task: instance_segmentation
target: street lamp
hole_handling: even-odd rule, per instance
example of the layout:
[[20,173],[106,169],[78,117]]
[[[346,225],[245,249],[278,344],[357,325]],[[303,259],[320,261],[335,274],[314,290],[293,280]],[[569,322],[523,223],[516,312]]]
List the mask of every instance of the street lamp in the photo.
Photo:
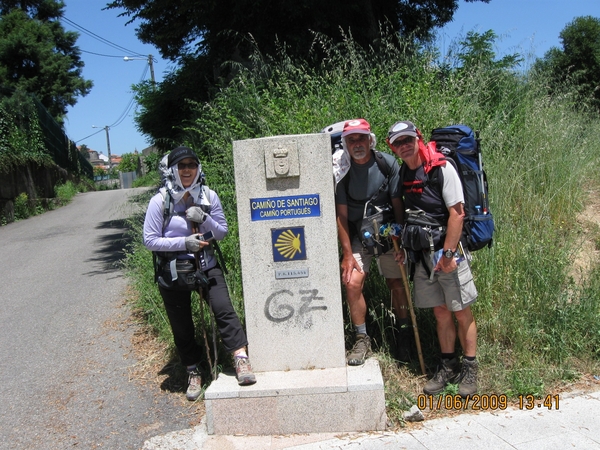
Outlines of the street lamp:
[[106,133],[107,146],[107,150],[109,163],[109,172],[112,168],[111,150],[110,147],[109,130],[109,126],[100,127],[93,125],[92,124],[92,128],[104,128]]
[[152,55],[150,53],[147,58],[141,57],[130,57],[126,56],[124,57],[124,61],[140,60],[145,60],[147,61],[150,68],[151,82],[152,80],[153,85],[155,85],[154,67],[153,66],[154,59]]

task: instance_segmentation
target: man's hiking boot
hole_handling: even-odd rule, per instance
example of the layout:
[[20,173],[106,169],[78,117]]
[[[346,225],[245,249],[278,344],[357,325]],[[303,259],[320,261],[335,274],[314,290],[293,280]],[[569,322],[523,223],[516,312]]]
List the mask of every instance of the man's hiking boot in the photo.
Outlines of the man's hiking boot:
[[423,393],[430,395],[436,395],[442,392],[445,388],[447,384],[455,382],[457,377],[458,361],[456,358],[449,360],[443,358],[434,375],[425,385],[423,389]]
[[200,395],[202,391],[202,384],[200,372],[199,368],[196,368],[192,371],[188,371],[188,387],[186,393],[186,398],[191,401],[195,401]]
[[357,334],[355,343],[352,349],[347,354],[347,364],[352,366],[356,366],[363,365],[365,361],[371,354],[371,346],[370,337],[365,334]]
[[413,334],[412,327],[405,325],[398,330],[394,330],[394,341],[395,339],[394,357],[397,361],[403,363],[407,363],[411,361],[411,348],[413,340]]
[[471,396],[477,393],[477,386],[478,364],[477,360],[471,361],[465,360],[463,357],[461,372],[459,378],[459,385],[458,394],[464,398],[468,396]]
[[256,383],[256,378],[252,370],[252,367],[250,363],[249,358],[241,356],[234,357],[235,363],[236,376],[239,385],[250,385]]

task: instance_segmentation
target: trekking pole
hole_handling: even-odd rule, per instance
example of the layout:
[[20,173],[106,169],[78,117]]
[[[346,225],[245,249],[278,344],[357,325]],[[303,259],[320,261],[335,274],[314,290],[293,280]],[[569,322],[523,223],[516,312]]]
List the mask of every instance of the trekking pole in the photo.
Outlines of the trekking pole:
[[[426,375],[426,371],[421,347],[420,338],[417,325],[416,318],[414,310],[410,293],[410,289],[408,283],[408,279],[405,265],[402,263],[398,263],[401,272],[402,278],[406,293],[407,298],[407,302],[409,306],[409,310],[411,317],[416,344],[419,361],[421,369],[423,375]],[[395,251],[399,253],[401,249],[399,247],[396,239],[392,239],[394,244]],[[406,252],[402,249],[404,252],[405,258],[406,260]]]
[[[213,344],[215,361],[213,365],[210,353],[210,349],[206,332],[206,327],[204,319],[204,301],[203,288],[199,286],[197,290],[200,299],[201,323],[207,356],[213,381],[216,380],[216,376],[218,357],[216,346],[215,330],[214,329],[215,326],[212,314],[212,309],[210,299],[207,295],[209,309],[209,314],[211,321],[211,326],[213,333]],[[202,270],[199,254],[200,250],[194,253],[197,270]],[[197,222],[191,222],[192,226],[192,233],[199,233],[199,228]]]
[[[417,323],[412,302],[405,265],[401,263],[398,263],[400,270],[407,298],[407,302],[409,306],[409,310],[411,318],[417,351],[421,370],[423,375],[426,375],[426,371],[423,357]],[[405,261],[407,256],[405,250],[399,247],[398,241],[401,237],[400,229],[400,225],[394,224],[385,226],[385,231],[380,231],[381,235],[386,236],[391,236],[395,251],[399,254],[401,250],[404,251]]]
[[480,195],[482,202],[481,207],[482,205],[482,212],[486,215],[488,211],[487,198],[486,200],[485,190],[482,159],[480,143],[481,140],[479,136],[479,130],[475,131],[477,147],[478,161],[479,169],[480,191]]

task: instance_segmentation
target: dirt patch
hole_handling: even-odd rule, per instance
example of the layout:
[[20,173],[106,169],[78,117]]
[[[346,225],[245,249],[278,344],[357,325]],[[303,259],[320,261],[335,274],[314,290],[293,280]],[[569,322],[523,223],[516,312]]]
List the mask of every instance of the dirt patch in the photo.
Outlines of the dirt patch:
[[596,187],[588,189],[585,209],[577,215],[577,222],[581,229],[581,237],[580,246],[574,258],[570,275],[572,276],[576,284],[582,283],[587,277],[600,257],[600,251],[597,244],[600,240],[600,189]]
[[[133,328],[132,342],[133,356],[136,361],[129,369],[129,380],[137,382],[154,391],[158,395],[169,395],[179,398],[184,416],[188,417],[190,426],[199,425],[205,413],[204,401],[189,402],[184,395],[187,388],[187,376],[184,369],[170,352],[169,347],[166,342],[161,342],[153,331],[146,323],[141,312],[133,310],[126,320],[126,326]],[[135,294],[130,288],[128,295],[129,299],[125,301],[124,307],[133,304],[132,298]]]

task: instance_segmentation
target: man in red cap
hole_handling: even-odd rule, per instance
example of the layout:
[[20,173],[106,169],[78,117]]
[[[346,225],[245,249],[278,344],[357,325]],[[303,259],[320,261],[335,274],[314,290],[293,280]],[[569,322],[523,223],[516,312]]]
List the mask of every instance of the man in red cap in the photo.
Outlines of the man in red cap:
[[[401,223],[403,209],[398,186],[399,176],[399,165],[392,155],[375,151],[376,139],[365,119],[356,119],[345,122],[341,137],[344,155],[338,159],[334,158],[334,166],[337,166],[335,199],[339,239],[342,247],[343,257],[341,264],[343,282],[350,311],[350,316],[356,332],[356,339],[353,348],[347,353],[347,364],[352,365],[362,365],[371,352],[371,344],[366,327],[366,315],[367,307],[363,292],[363,288],[373,257],[377,257],[377,265],[391,292],[399,340],[396,346],[396,359],[406,362],[409,358],[409,342],[410,336],[406,294],[402,283],[400,270],[394,258],[391,242],[378,234],[382,225],[394,222]],[[345,159],[346,163],[341,164],[335,163]]]

